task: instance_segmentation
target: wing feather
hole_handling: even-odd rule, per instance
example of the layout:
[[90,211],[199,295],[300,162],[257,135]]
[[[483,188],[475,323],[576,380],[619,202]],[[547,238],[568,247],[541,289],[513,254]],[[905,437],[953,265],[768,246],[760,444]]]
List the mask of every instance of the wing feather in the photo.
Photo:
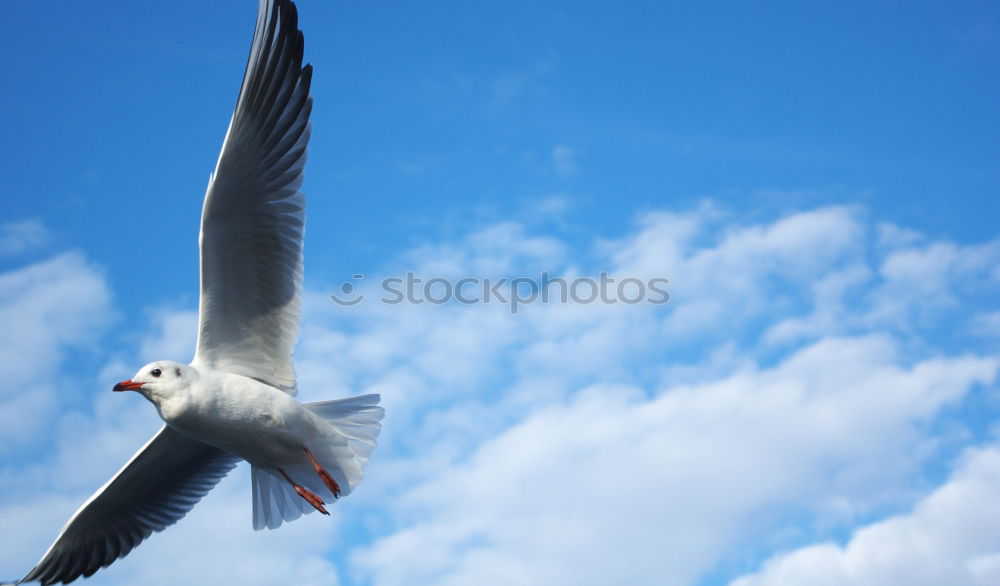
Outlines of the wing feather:
[[181,518],[237,464],[239,458],[187,437],[165,425],[109,482],[95,493],[71,518],[39,562],[21,581],[38,581],[44,584],[73,581],[81,575],[86,577],[126,555],[154,532],[161,531]]
[[302,66],[303,41],[294,4],[288,0],[262,1],[240,95],[218,161],[207,190],[202,214],[201,245],[201,289],[199,338],[194,362],[219,370],[245,375],[294,394],[295,376],[291,355],[298,333],[302,271],[302,242],[305,218],[305,199],[300,190],[309,134],[311,65]]

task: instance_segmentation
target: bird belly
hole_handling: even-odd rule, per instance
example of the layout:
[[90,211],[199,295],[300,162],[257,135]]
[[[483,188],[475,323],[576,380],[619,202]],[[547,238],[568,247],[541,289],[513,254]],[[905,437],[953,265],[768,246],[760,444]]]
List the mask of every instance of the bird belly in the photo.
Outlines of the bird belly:
[[257,466],[277,468],[302,462],[305,458],[303,447],[311,434],[312,420],[306,407],[281,391],[268,387],[257,392],[249,392],[243,387],[237,392],[219,392],[203,398],[168,423],[180,431],[198,440],[238,456]]

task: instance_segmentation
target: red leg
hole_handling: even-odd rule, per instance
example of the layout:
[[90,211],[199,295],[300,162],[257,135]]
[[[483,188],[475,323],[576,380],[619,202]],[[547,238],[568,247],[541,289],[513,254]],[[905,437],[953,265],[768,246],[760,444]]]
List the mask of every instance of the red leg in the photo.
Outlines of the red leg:
[[302,486],[295,483],[283,469],[278,468],[278,470],[288,483],[289,483],[293,486],[297,494],[308,502],[317,510],[325,515],[330,515],[323,505],[325,504],[323,500],[315,494]]
[[318,462],[307,447],[303,446],[303,448],[316,472],[324,482],[335,498],[339,498],[341,490],[338,484],[332,477]]

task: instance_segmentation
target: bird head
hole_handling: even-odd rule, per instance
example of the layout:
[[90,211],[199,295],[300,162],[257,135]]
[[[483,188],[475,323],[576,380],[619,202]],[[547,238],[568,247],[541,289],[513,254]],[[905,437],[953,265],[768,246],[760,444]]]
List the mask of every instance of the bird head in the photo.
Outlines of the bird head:
[[189,366],[170,361],[156,361],[143,366],[131,379],[120,382],[114,386],[113,391],[119,392],[128,390],[137,391],[155,404],[159,404],[161,400],[172,398],[186,391],[190,383],[191,370]]

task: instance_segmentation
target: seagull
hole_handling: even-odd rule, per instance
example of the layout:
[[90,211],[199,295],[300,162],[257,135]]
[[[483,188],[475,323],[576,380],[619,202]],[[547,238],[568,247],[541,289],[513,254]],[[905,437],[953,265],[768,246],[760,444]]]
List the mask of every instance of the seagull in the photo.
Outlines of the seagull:
[[160,360],[143,366],[131,379],[115,384],[113,391],[136,391],[153,404],[165,424],[111,480],[93,494],[70,519],[38,563],[19,583],[38,581],[45,585],[88,577],[126,555],[149,536],[177,522],[242,459],[251,463],[253,529],[274,528],[315,510],[328,515],[325,500],[346,496],[358,485],[374,448],[384,413],[375,394],[315,403],[299,403],[292,355],[299,324],[305,196],[300,192],[309,134],[311,65],[302,66],[303,38],[298,28],[296,6],[289,0],[260,0],[254,36],[238,100],[204,199],[200,236],[200,319],[195,357],[188,365]]

